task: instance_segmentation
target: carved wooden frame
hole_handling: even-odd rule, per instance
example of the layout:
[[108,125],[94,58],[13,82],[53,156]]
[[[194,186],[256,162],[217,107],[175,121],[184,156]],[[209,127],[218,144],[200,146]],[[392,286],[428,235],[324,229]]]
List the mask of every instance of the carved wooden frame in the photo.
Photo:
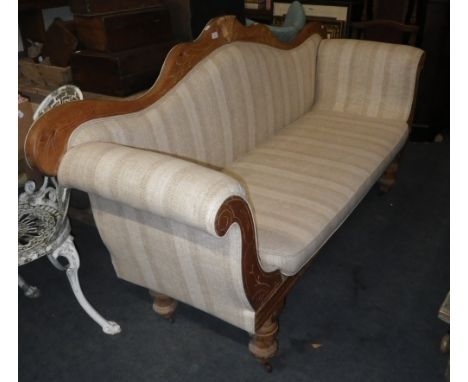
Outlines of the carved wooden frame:
[[[87,100],[65,104],[53,109],[34,123],[26,139],[26,154],[29,161],[45,174],[55,177],[61,160],[67,149],[68,140],[74,129],[83,123],[93,119],[136,112],[154,103],[171,89],[199,62],[216,49],[226,44],[236,41],[247,41],[266,44],[281,49],[294,49],[313,34],[322,32],[316,24],[309,23],[291,43],[280,42],[265,25],[259,24],[246,27],[239,23],[234,16],[225,16],[211,20],[195,42],[178,44],[168,54],[159,77],[151,89],[139,98],[125,101]],[[240,197],[231,197],[224,202],[217,214],[215,222],[215,229],[218,235],[223,236],[234,222],[240,226],[242,240],[242,268],[243,282],[246,295],[255,312],[255,329],[258,334],[264,326],[271,330],[266,335],[274,338],[278,327],[271,324],[282,308],[287,294],[311,263],[315,256],[296,274],[288,277],[279,271],[267,272],[262,269],[258,255],[254,220],[248,203]],[[416,94],[416,90],[409,120],[411,121],[414,113]],[[422,57],[418,71],[418,77],[424,61]]]
[[[193,67],[217,48],[235,41],[245,41],[265,44],[276,48],[288,50],[297,47],[313,34],[324,34],[318,25],[312,23],[307,24],[291,43],[280,42],[264,24],[255,24],[247,27],[239,23],[234,16],[223,16],[210,21],[195,42],[177,44],[167,55],[159,76],[152,88],[137,99],[119,101],[111,100],[87,100],[65,104],[51,110],[35,122],[31,128],[26,139],[26,154],[28,161],[42,172],[51,176],[56,176],[62,157],[66,152],[69,138],[75,129],[85,122],[93,119],[136,112],[156,102],[178,83]],[[262,270],[257,252],[256,236],[253,218],[248,204],[240,198],[229,198],[222,206],[216,218],[216,232],[223,236],[234,222],[239,224],[242,234],[242,268],[244,288],[249,301],[256,312],[256,329],[260,328],[268,319],[277,314],[287,293],[292,286],[296,277],[285,277],[278,271],[269,273]]]
[[260,43],[283,49],[291,49],[298,46],[314,33],[323,33],[316,24],[308,24],[291,43],[280,42],[264,24],[255,24],[247,27],[238,22],[234,16],[223,16],[211,20],[197,39],[189,43],[182,43],[174,46],[168,54],[165,60],[159,76],[152,88],[140,97],[132,100],[86,100],[65,104],[51,110],[33,124],[26,138],[25,152],[28,162],[45,174],[56,177],[60,162],[67,149],[68,141],[72,133],[77,127],[85,122],[93,119],[136,112],[145,108],[157,101],[178,83],[195,65],[206,57],[214,50],[226,44],[236,41],[246,41]]
[[236,223],[240,226],[242,241],[242,272],[244,288],[247,297],[255,312],[255,328],[257,332],[268,319],[277,315],[282,308],[287,294],[296,282],[306,270],[310,264],[313,258],[296,274],[292,276],[285,276],[278,270],[271,272],[267,272],[262,269],[257,251],[257,247],[255,227],[253,217],[248,203],[243,199],[237,196],[233,196],[224,201],[217,214],[215,221],[215,228],[217,235],[224,236],[232,224]]

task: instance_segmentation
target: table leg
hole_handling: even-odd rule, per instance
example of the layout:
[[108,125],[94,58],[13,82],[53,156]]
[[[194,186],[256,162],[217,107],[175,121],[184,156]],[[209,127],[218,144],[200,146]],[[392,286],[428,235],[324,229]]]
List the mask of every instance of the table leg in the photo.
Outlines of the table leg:
[[[102,327],[104,333],[112,335],[120,333],[121,329],[119,325],[115,322],[106,320],[92,307],[85,297],[81,289],[78,277],[78,271],[80,264],[78,253],[74,245],[72,236],[69,236],[60,247],[55,250],[52,254],[48,256],[53,265],[60,269],[64,269],[71,285],[73,291],[80,305],[93,320]],[[64,257],[68,260],[68,265],[64,267],[58,262],[57,258],[61,256]]]
[[39,289],[37,287],[27,284],[24,280],[19,274],[18,276],[18,285],[23,291],[25,296],[29,298],[38,298],[41,294]]

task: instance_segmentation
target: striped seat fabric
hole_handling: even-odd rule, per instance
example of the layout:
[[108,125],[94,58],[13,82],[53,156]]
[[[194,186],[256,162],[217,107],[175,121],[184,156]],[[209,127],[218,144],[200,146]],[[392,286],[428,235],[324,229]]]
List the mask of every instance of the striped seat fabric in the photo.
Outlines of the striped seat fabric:
[[218,236],[214,226],[221,203],[230,196],[245,197],[253,213],[259,255],[262,267],[269,272],[278,269],[285,275],[294,275],[311,259],[357,205],[403,145],[408,133],[407,121],[410,113],[418,66],[422,51],[411,47],[351,40],[324,40],[313,34],[297,47],[287,50],[252,42],[236,41],[217,48],[199,62],[173,87],[154,103],[136,112],[88,120],[75,129],[68,142],[68,150],[61,162],[58,177],[62,185],[80,189],[89,193],[97,228],[111,255],[114,267],[119,277],[198,308],[254,334],[257,313],[245,291],[245,268],[243,248],[255,243],[244,243],[240,225],[233,224],[225,236]]
[[402,146],[408,134],[407,123],[332,112],[317,112],[311,111],[281,131],[272,139],[258,147],[225,170],[245,184],[255,218],[260,256],[264,269],[271,271],[279,268],[283,274],[294,275],[312,257],[354,209]]

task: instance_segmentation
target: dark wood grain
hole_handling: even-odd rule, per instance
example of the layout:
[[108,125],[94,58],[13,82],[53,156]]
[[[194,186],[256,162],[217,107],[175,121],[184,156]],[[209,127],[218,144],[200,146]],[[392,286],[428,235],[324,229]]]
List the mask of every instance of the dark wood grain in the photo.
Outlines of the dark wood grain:
[[170,19],[169,10],[162,6],[149,8],[134,11],[95,15],[79,16],[75,15],[74,19],[78,36],[80,41],[86,49],[107,52],[118,52],[160,42],[168,41],[172,39],[172,31]]
[[354,38],[393,43],[401,44],[405,42],[409,45],[414,46],[416,45],[417,34],[419,30],[419,26],[406,24],[391,20],[370,20],[372,21],[354,22],[351,26],[353,31],[351,36]]
[[235,223],[239,224],[242,240],[242,269],[244,289],[250,303],[256,312],[255,325],[256,330],[260,329],[265,323],[278,315],[282,308],[286,297],[288,293],[312,262],[313,258],[295,275],[289,277],[282,275],[279,270],[272,272],[266,272],[262,269],[257,251],[257,243],[254,223],[251,211],[246,201],[239,197],[231,197],[224,202],[217,214],[215,222],[215,228],[218,235],[223,236],[231,226]]
[[218,235],[223,236],[231,226],[232,224],[236,223],[240,226],[242,241],[242,270],[244,289],[250,303],[255,310],[259,309],[273,292],[280,286],[283,281],[280,271],[270,272],[266,272],[262,269],[257,252],[257,243],[254,223],[251,211],[246,201],[239,197],[231,197],[224,202],[217,214],[215,221],[215,229]]
[[72,53],[75,51],[78,45],[78,40],[74,34],[70,30],[69,24],[65,23],[63,20],[56,18],[47,30],[45,42],[42,53],[45,57],[49,56],[52,65],[63,67],[69,66]]
[[159,0],[87,0],[68,0],[71,10],[75,14],[81,15],[83,14],[102,13],[120,11],[126,11],[126,10],[143,8],[160,5],[163,1]]
[[71,61],[71,67],[73,74],[74,83],[84,91],[88,91],[115,96],[126,96],[147,89],[153,84],[157,77],[167,54],[175,42],[164,42],[115,53],[107,53],[87,50],[83,50],[73,53]]

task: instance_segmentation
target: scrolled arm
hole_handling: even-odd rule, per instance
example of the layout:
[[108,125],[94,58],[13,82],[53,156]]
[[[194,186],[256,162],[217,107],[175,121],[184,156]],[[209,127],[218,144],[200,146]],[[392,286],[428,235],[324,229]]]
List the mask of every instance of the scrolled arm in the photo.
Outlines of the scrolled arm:
[[424,53],[421,49],[409,46],[370,41],[347,39],[331,39],[322,41],[320,45],[317,60],[317,73],[315,109],[324,111],[349,113],[366,117],[387,119],[396,121],[407,122],[410,118],[415,93],[417,89],[417,79],[422,66]]
[[181,159],[165,154],[110,143],[94,142],[73,147],[65,154],[59,168],[58,179],[63,186],[76,188],[118,202],[171,219],[205,231],[219,237],[216,227],[217,213],[225,200],[234,196],[246,199],[245,191],[238,181],[221,172]]

